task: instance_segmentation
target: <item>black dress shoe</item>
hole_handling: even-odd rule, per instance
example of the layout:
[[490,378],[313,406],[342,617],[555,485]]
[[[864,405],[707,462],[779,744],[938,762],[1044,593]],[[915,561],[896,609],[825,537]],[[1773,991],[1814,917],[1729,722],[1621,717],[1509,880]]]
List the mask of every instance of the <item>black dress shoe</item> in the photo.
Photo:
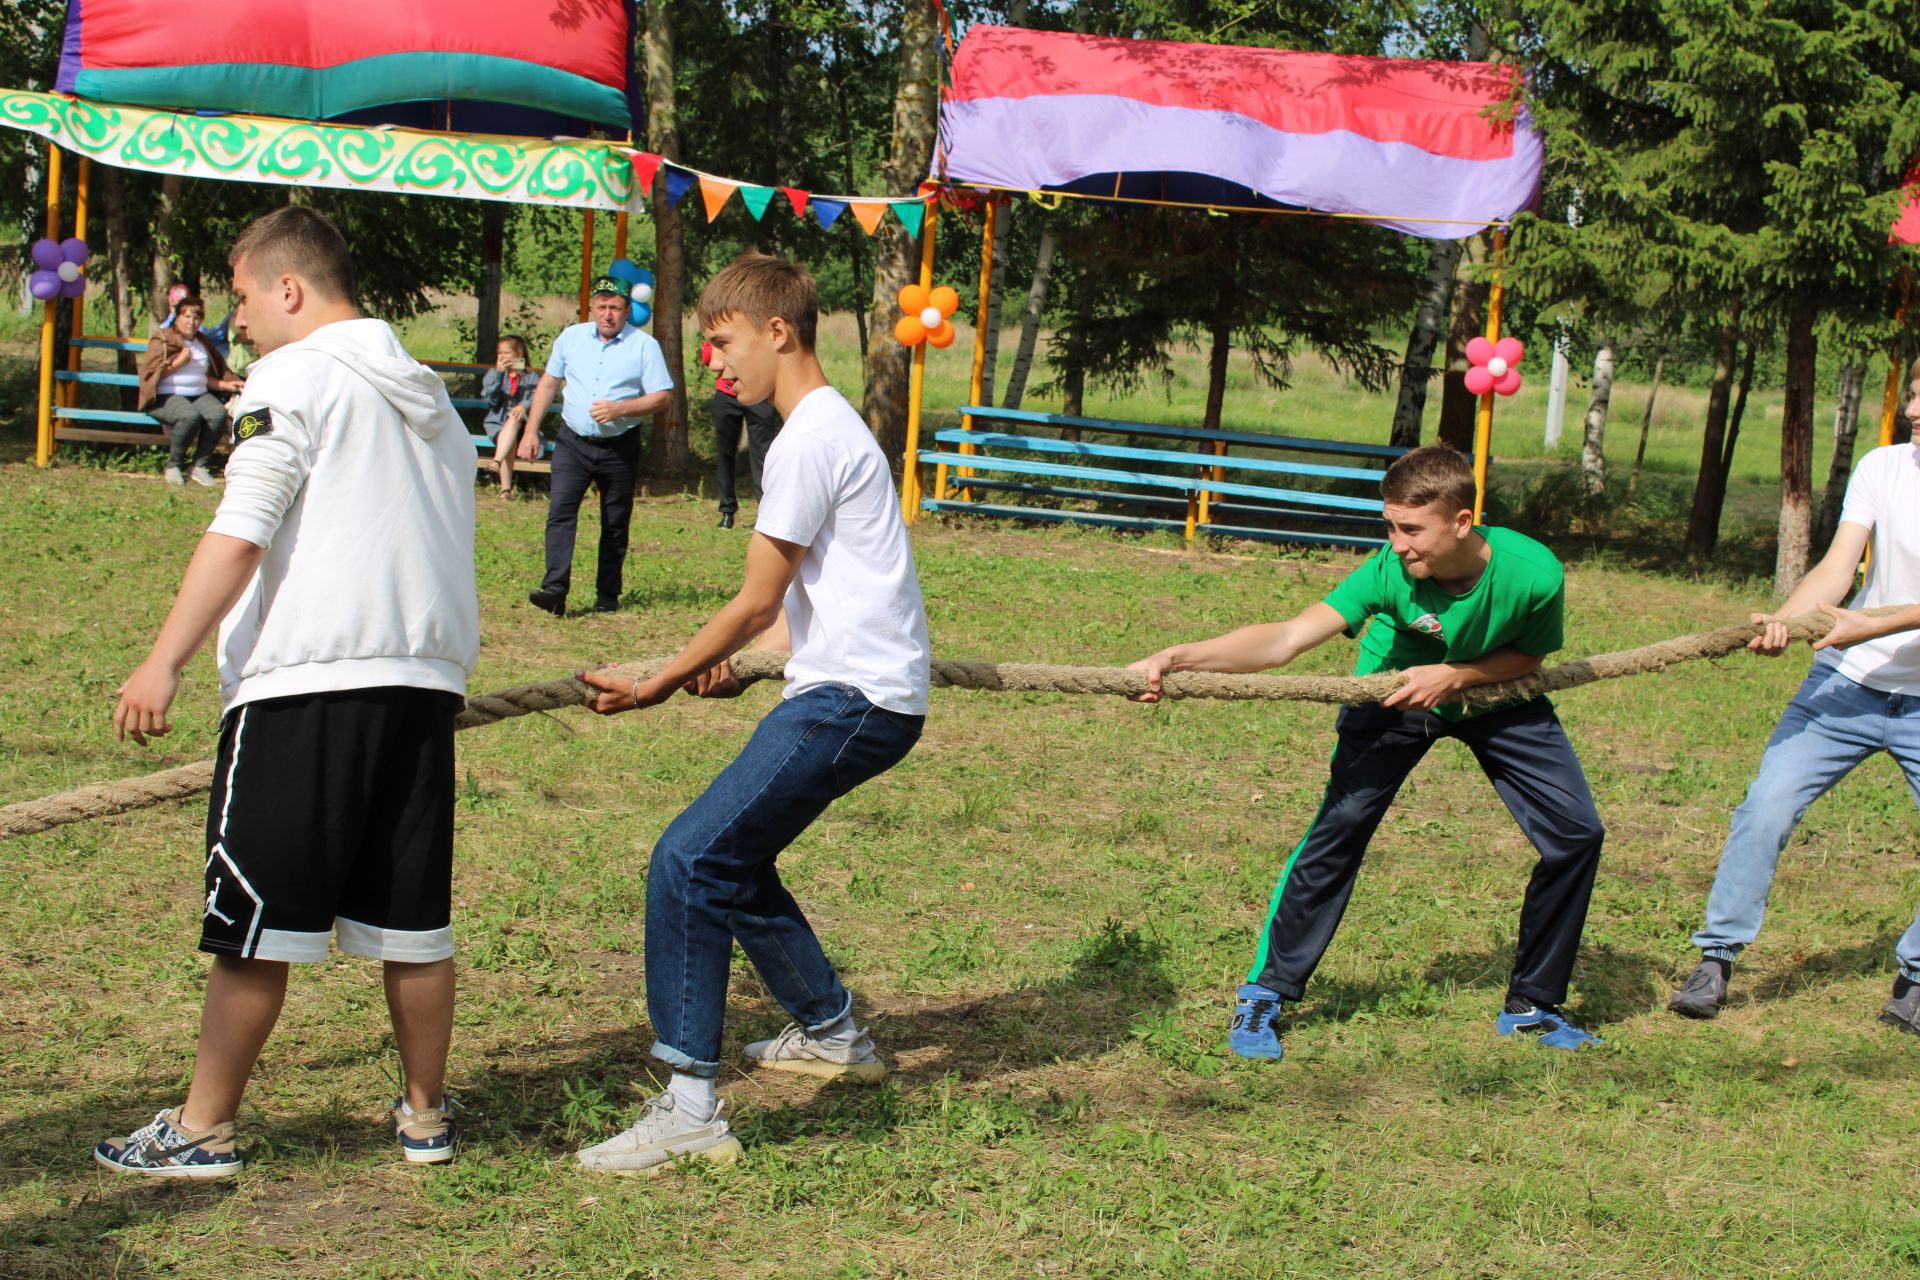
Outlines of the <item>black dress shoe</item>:
[[535,590],[529,594],[528,600],[530,604],[557,617],[564,615],[566,597],[562,594],[548,592],[541,590]]
[[592,612],[599,613],[609,613],[616,612],[619,608],[619,602],[615,600],[596,600],[592,607]]
[[720,515],[717,527],[723,529],[730,529],[734,527],[734,514],[730,512],[725,512]]

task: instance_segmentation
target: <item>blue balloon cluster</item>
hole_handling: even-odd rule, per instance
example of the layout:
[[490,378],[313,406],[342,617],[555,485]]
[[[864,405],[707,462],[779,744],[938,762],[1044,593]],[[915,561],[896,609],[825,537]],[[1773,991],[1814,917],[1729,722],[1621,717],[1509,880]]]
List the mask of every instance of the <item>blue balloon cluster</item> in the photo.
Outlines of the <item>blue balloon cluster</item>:
[[655,277],[648,269],[639,266],[624,256],[613,261],[608,270],[609,275],[628,284],[631,301],[630,323],[637,326],[645,326],[650,322],[652,313],[651,304],[654,293]]

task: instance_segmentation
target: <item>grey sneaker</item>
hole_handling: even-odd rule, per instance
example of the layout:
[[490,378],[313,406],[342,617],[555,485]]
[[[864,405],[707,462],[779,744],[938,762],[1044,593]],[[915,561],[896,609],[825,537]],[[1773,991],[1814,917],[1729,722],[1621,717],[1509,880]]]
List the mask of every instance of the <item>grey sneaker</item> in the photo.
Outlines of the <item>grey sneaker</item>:
[[191,470],[189,477],[193,482],[204,487],[214,487],[217,482],[212,473],[203,465],[196,465]]
[[671,1093],[665,1092],[645,1101],[640,1118],[632,1127],[605,1141],[576,1153],[581,1166],[593,1172],[652,1175],[675,1161],[695,1157],[719,1164],[731,1164],[743,1154],[739,1141],[731,1135],[724,1101],[720,1101],[712,1119],[700,1124],[677,1112]]
[[1690,1019],[1712,1020],[1726,1003],[1731,965],[1726,961],[1704,956],[1681,988],[1671,996],[1668,1007],[1671,1012]]
[[798,1024],[789,1024],[776,1038],[747,1044],[744,1055],[755,1064],[769,1069],[830,1079],[846,1078],[865,1084],[878,1084],[886,1078],[888,1069],[878,1056],[869,1035],[863,1029],[847,1047],[833,1046],[815,1040]]
[[185,485],[185,478],[179,467],[168,465],[164,471],[164,478],[167,485],[179,487]]
[[1892,995],[1879,1014],[1879,1021],[1913,1035],[1920,1035],[1920,985],[1900,974],[1894,981]]

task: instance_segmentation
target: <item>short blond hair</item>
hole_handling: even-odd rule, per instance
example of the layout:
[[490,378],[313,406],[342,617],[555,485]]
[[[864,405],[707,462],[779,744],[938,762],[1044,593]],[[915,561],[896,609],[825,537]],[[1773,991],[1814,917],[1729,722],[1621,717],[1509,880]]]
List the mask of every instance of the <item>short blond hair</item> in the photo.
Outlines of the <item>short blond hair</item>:
[[697,310],[699,326],[706,331],[730,316],[737,316],[762,329],[776,316],[786,321],[793,329],[803,349],[811,352],[815,346],[818,312],[818,292],[813,276],[803,267],[775,255],[753,252],[741,255],[711,279],[701,293]]
[[1380,483],[1383,501],[1397,505],[1419,507],[1437,503],[1445,504],[1451,513],[1474,508],[1477,486],[1471,465],[1466,457],[1448,446],[1435,445],[1411,449],[1390,465]]

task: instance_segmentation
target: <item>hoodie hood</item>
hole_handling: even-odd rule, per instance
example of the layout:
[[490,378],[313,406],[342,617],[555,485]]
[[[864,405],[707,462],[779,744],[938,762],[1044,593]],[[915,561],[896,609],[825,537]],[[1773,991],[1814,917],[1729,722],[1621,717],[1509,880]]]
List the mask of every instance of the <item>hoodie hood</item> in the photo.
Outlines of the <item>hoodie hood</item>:
[[458,420],[441,377],[406,353],[386,321],[368,318],[326,324],[293,346],[325,354],[341,363],[388,401],[411,430],[422,439],[431,440]]

